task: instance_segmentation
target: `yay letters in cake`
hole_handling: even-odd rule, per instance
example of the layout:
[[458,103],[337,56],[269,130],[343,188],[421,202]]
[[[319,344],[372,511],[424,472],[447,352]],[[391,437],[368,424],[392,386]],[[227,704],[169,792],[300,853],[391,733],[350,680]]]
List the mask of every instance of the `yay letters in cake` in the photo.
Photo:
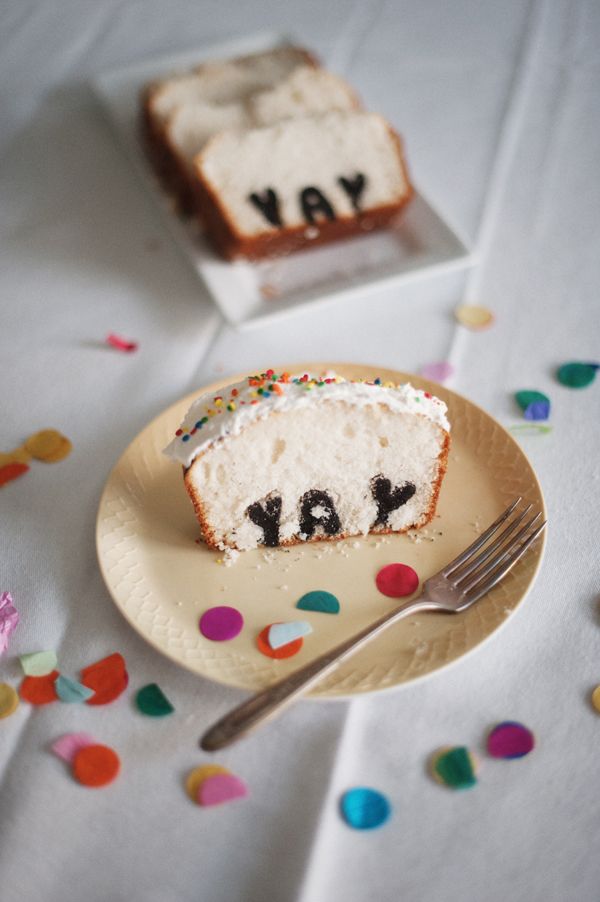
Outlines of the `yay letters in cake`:
[[[336,219],[336,214],[332,204],[324,192],[315,186],[306,186],[298,192],[298,205],[307,224],[314,224],[320,218],[332,221]],[[265,218],[271,225],[280,228],[286,227],[281,214],[279,195],[272,187],[267,187],[261,193],[253,192],[249,195],[248,200]],[[357,173],[349,177],[341,176],[337,179],[337,183],[343,190],[348,197],[355,213],[360,213],[360,201],[366,185],[366,179],[363,173]]]

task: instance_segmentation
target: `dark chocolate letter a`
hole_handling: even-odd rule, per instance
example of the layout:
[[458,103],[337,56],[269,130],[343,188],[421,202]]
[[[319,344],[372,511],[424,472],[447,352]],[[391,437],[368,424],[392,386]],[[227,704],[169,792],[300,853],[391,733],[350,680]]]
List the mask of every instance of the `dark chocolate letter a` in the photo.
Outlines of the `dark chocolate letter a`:
[[327,199],[318,188],[312,187],[306,187],[301,191],[300,198],[301,205],[304,217],[308,223],[314,223],[318,213],[330,220],[335,220],[335,212]]
[[265,217],[270,224],[279,228],[283,226],[279,210],[279,204],[277,196],[275,192],[272,188],[268,188],[261,194],[253,192],[249,195],[248,199]]
[[[322,528],[323,532],[328,535],[334,535],[340,532],[341,526],[339,518],[332,499],[328,493],[318,490],[310,490],[304,494],[300,500],[300,533],[311,539],[318,526]],[[322,512],[314,513],[316,508],[322,508]]]
[[357,213],[360,212],[360,208],[359,201],[366,184],[365,176],[361,173],[357,173],[354,177],[348,179],[342,176],[338,178],[338,182],[348,195],[351,201],[353,208]]
[[416,488],[414,484],[410,482],[406,482],[399,486],[392,489],[391,481],[381,475],[377,475],[371,481],[371,489],[372,495],[377,505],[378,513],[372,527],[383,526],[387,523],[389,514],[403,505],[407,503],[416,492]]
[[264,503],[258,502],[253,503],[246,509],[246,513],[252,522],[259,526],[263,531],[263,544],[270,547],[275,547],[279,545],[279,530],[282,506],[282,500],[280,496],[271,496],[266,499]]

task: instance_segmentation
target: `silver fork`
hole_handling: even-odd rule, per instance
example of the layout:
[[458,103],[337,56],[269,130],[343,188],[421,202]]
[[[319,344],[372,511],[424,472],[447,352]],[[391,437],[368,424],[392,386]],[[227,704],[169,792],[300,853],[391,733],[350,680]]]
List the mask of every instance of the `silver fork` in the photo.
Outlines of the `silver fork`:
[[516,510],[523,499],[519,497],[468,547],[440,571],[424,583],[420,596],[395,608],[356,634],[285,678],[261,691],[234,709],[208,730],[200,740],[201,749],[213,751],[229,745],[275,715],[333,670],[345,659],[358,650],[392,624],[409,615],[419,612],[432,611],[456,614],[469,608],[501,581],[531,546],[546,526],[546,521],[540,522],[540,512],[528,518],[533,509],[531,504],[521,510]]

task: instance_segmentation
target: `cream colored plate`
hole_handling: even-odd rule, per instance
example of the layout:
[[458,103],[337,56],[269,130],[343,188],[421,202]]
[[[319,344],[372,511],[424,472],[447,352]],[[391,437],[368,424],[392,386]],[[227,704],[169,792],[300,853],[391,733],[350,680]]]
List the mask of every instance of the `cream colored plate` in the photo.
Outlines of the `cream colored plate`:
[[[130,624],[155,648],[183,666],[209,679],[251,690],[262,688],[360,629],[397,603],[379,593],[373,580],[380,567],[391,562],[409,563],[424,581],[472,541],[518,494],[544,510],[542,493],[532,467],[516,442],[496,421],[465,398],[419,377],[360,365],[314,364],[285,368],[291,372],[335,370],[345,377],[407,381],[436,394],[448,404],[453,443],[435,520],[416,535],[373,536],[280,549],[244,552],[228,567],[218,554],[197,543],[198,528],[178,465],[161,454],[199,390],[169,408],[143,430],[126,451],[111,474],[101,500],[97,520],[97,546],[101,570],[114,601]],[[543,539],[531,550],[502,583],[463,615],[420,615],[397,624],[355,656],[313,690],[312,696],[335,697],[389,688],[423,676],[459,658],[489,637],[520,604],[532,584],[543,555]],[[255,638],[262,628],[275,620],[308,619],[314,626],[300,653],[287,660],[269,660],[256,649]],[[198,630],[198,619],[207,607],[229,604],[242,611],[246,625],[237,638],[219,644],[205,639]],[[302,594],[312,589],[324,589],[337,595],[342,606],[338,616],[296,610],[295,603]],[[206,387],[215,392],[235,379],[231,378]]]

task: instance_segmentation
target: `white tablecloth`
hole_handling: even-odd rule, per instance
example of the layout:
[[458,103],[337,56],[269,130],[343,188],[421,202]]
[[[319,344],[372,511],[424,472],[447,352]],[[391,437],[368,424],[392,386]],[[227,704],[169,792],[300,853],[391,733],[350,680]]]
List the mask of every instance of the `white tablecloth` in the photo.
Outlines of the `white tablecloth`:
[[[589,704],[590,691],[600,680],[600,622],[598,614],[599,384],[577,392],[558,385],[553,372],[562,361],[599,359],[600,120],[598,113],[600,6],[593,2],[313,2],[102,2],[6,0],[0,33],[1,149],[0,191],[2,450],[10,450],[39,428],[58,428],[74,442],[73,455],[50,468],[40,464],[1,491],[2,557],[0,591],[11,590],[22,620],[0,665],[0,680],[19,683],[18,654],[49,647],[77,669],[115,649],[123,653],[137,685],[157,681],[177,702],[177,715],[160,725],[133,713],[131,692],[106,709],[58,705],[36,710],[25,704],[0,724],[0,898],[5,902],[192,902],[311,902],[380,900],[596,902],[600,890],[598,717]],[[267,729],[218,756],[250,784],[250,799],[209,812],[193,807],[181,788],[186,770],[206,759],[197,746],[198,734],[244,694],[200,679],[162,658],[127,626],[108,595],[95,561],[94,524],[101,489],[120,452],[146,423],[170,403],[216,376],[305,359],[351,360],[416,372],[428,361],[451,359],[457,370],[451,385],[508,425],[518,419],[511,393],[532,386],[552,397],[552,434],[521,439],[542,483],[551,519],[546,555],[537,583],[517,615],[481,650],[425,681],[392,693],[331,704],[302,701]],[[413,177],[480,254],[480,265],[468,274],[432,278],[294,317],[241,335],[225,325],[167,234],[86,86],[94,74],[154,55],[201,46],[263,29],[283,31],[316,50],[331,68],[349,77],[369,105],[382,111],[405,136]],[[427,777],[424,762],[439,745],[464,744],[479,750],[486,727],[501,719],[522,720],[536,732],[538,748],[522,762],[487,767],[478,787],[467,793],[446,792]],[[49,741],[72,729],[88,730],[119,750],[126,770],[109,790],[83,790],[48,751]],[[355,784],[374,786],[389,795],[395,812],[385,828],[369,833],[351,831],[337,814],[340,792]],[[494,310],[495,327],[475,334],[456,325],[451,311],[462,298]],[[135,355],[107,352],[102,339],[112,330],[140,341]]]

